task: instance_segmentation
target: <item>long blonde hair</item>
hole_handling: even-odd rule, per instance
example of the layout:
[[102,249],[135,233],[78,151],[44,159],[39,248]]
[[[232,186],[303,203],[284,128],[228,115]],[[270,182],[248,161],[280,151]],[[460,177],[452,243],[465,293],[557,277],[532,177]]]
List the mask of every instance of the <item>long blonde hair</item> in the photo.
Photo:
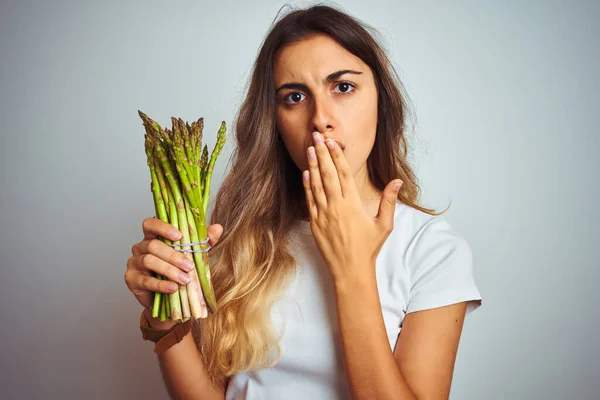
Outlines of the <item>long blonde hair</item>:
[[398,195],[398,201],[432,215],[440,215],[417,204],[420,192],[415,175],[407,161],[408,148],[405,134],[406,104],[402,86],[394,69],[384,51],[362,23],[343,12],[327,6],[314,6],[307,9],[290,12],[273,26],[263,42],[254,66],[247,94],[234,124],[236,146],[232,155],[232,165],[216,196],[211,222],[222,224],[224,231],[217,245],[211,249],[209,256],[212,277],[219,310],[195,326],[194,335],[211,379],[222,387],[228,377],[240,371],[270,367],[278,361],[280,353],[276,333],[270,319],[270,311],[293,275],[297,263],[289,248],[289,229],[300,219],[305,200],[300,171],[292,160],[279,135],[276,124],[273,64],[277,52],[290,43],[315,34],[329,35],[372,69],[378,89],[378,123],[374,147],[367,161],[369,178],[380,191],[393,179],[399,178],[404,182]]

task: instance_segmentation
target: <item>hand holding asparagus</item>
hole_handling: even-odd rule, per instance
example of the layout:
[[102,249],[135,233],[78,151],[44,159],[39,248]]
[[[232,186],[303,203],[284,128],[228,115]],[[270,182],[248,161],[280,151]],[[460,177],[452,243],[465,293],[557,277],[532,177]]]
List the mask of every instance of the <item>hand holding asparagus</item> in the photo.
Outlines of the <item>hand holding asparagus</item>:
[[[165,295],[169,295],[179,290],[179,286],[186,284],[181,277],[186,276],[195,266],[186,267],[184,263],[188,258],[185,254],[177,251],[165,244],[159,237],[176,240],[183,235],[177,228],[156,218],[147,218],[142,222],[143,239],[132,246],[132,254],[127,263],[127,269],[125,273],[125,280],[128,287],[142,306],[146,309],[147,317],[152,327],[158,329],[169,329],[177,322],[169,319],[152,318],[152,310],[154,303],[155,293],[159,292]],[[217,244],[224,228],[219,224],[209,225],[207,229],[211,247]],[[168,279],[156,279],[157,274]]]

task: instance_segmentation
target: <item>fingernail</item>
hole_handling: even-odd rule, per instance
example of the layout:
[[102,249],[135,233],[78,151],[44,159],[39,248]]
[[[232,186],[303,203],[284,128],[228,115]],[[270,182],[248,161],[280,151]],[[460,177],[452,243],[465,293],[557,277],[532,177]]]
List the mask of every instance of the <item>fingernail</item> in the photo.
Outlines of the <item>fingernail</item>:
[[332,139],[328,139],[326,142],[327,146],[331,149],[334,149],[335,145],[335,143]]
[[400,186],[401,188],[402,182],[403,181],[395,181],[397,182],[393,183],[392,188],[394,190],[399,190]]
[[186,273],[181,272],[178,276],[179,280],[187,284],[190,282],[190,278]]
[[187,258],[186,258],[183,263],[183,267],[188,271],[191,271],[195,266],[195,264],[191,259]]
[[310,146],[308,150],[309,156],[311,159],[315,159],[316,157],[316,155],[315,150],[313,146]]
[[173,240],[179,240],[181,238],[182,234],[179,230],[173,230],[170,235]]
[[315,145],[322,143],[322,138],[319,132],[314,132],[314,139]]

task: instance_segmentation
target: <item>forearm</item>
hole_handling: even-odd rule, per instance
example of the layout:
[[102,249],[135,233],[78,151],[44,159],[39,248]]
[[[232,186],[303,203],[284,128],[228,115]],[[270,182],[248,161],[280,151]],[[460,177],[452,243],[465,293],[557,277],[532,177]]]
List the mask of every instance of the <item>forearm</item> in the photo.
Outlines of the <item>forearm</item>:
[[389,343],[384,323],[375,276],[371,281],[335,282],[336,300],[341,343],[346,374],[353,400],[371,399],[415,399],[414,395],[408,386],[399,369]]
[[[207,374],[204,362],[195,344],[191,331],[181,342],[173,346],[163,353],[158,354],[158,358],[165,385],[172,399],[215,400],[223,400],[225,396],[224,390],[215,386],[211,381]],[[164,327],[157,327],[157,329],[163,329]]]

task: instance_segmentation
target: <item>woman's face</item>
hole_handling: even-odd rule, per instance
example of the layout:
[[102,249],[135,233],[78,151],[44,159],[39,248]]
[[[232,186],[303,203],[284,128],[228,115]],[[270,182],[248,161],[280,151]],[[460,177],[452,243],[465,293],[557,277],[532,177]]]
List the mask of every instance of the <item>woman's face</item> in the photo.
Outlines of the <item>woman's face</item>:
[[377,119],[377,92],[373,75],[369,67],[357,57],[346,50],[329,36],[317,35],[288,45],[279,52],[275,60],[274,75],[277,100],[277,125],[283,141],[291,157],[300,170],[308,169],[307,149],[313,144],[312,132],[319,131],[325,139],[330,138],[341,144],[352,173],[355,178],[367,179],[366,161],[373,147],[376,133]]

